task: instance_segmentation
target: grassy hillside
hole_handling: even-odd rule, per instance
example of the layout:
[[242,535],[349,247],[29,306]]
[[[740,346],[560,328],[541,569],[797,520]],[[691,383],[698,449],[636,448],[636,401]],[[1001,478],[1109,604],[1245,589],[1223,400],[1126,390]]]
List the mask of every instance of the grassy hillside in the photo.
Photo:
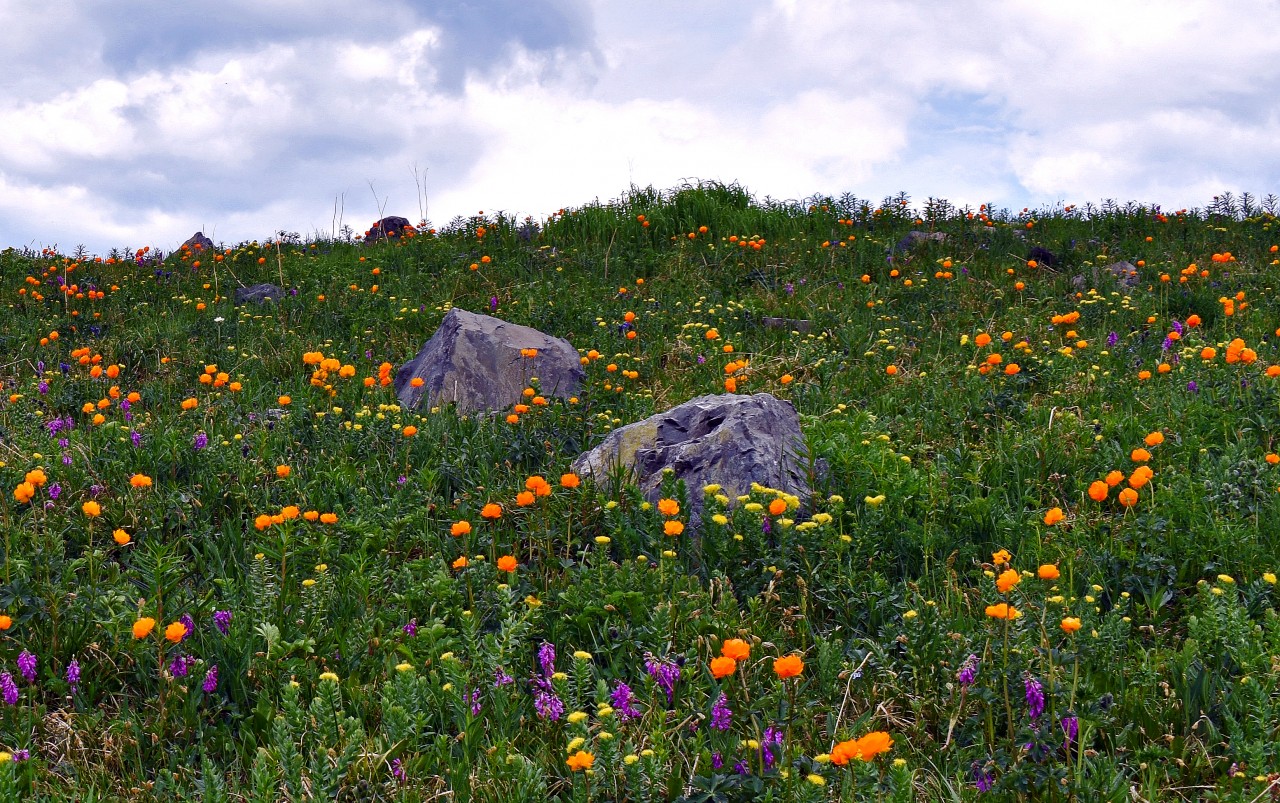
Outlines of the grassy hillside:
[[[0,251],[0,486],[0,695],[0,800],[412,801],[679,800],[1263,800],[1280,792],[1280,628],[1274,572],[1280,570],[1280,301],[1275,204],[1222,196],[1206,209],[1166,212],[1133,204],[1026,210],[957,209],[941,200],[816,198],[801,204],[760,201],[734,185],[633,192],[536,222],[486,214],[376,246],[290,236],[208,252],[81,254]],[[786,398],[801,415],[815,487],[805,500],[761,488],[740,499],[668,482],[668,503],[652,506],[621,476],[599,484],[567,476],[571,460],[617,426],[726,388]],[[584,355],[588,383],[579,396],[480,417],[400,409],[389,377],[425,343],[452,305],[564,336]],[[266,281],[286,290],[278,304],[233,306],[234,289]],[[700,534],[666,535],[688,520],[689,498],[705,495],[710,513]],[[902,244],[909,231],[946,235]]]

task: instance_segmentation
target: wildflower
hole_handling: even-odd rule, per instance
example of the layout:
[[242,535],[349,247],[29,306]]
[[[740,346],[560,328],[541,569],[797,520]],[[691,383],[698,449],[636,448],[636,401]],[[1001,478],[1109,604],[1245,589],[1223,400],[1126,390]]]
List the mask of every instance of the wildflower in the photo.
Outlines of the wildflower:
[[168,625],[165,630],[165,638],[172,643],[179,643],[187,634],[187,626],[181,622],[173,622]]
[[579,487],[580,483],[580,478],[575,473],[566,473],[561,476],[560,482],[561,486],[567,489],[573,489]]
[[728,705],[727,697],[722,691],[712,708],[709,725],[713,730],[726,731],[731,727],[732,716],[732,712]]
[[1038,576],[1041,580],[1050,581],[1060,578],[1060,572],[1057,566],[1053,564],[1043,564],[1038,569]]
[[957,681],[963,686],[971,686],[975,682],[980,664],[980,660],[977,655],[971,653],[965,660],[956,674]]
[[566,721],[571,724],[579,724],[588,718],[588,714],[582,711],[576,711],[566,716]]
[[139,489],[146,488],[150,488],[152,485],[152,478],[144,474],[134,474],[130,479],[130,483],[131,487]]
[[992,563],[997,566],[1007,564],[1011,558],[1011,554],[1004,548],[992,553]]
[[1070,634],[1077,632],[1082,626],[1079,618],[1073,617],[1066,617],[1061,620],[1060,627],[1065,633]]
[[132,633],[135,639],[142,639],[148,636],[154,628],[156,623],[155,619],[150,617],[144,617],[137,620],[132,627]]
[[286,465],[277,465],[275,471],[278,478],[283,479],[288,478],[291,473],[291,467]]
[[3,697],[5,704],[12,706],[17,704],[19,697],[19,691],[15,682],[12,676],[9,672],[4,672],[0,674],[0,693]]
[[471,533],[472,529],[471,524],[467,521],[463,520],[454,523],[451,527],[451,535],[455,537],[459,537],[467,535]]
[[12,625],[12,618],[7,615],[0,615],[0,631],[6,631],[10,629]]
[[319,679],[322,681],[326,681],[336,683],[339,681],[337,674],[331,671],[327,671],[320,674]]
[[556,651],[554,645],[544,641],[539,647],[537,655],[540,667],[544,676],[549,677],[553,675],[555,671],[554,665],[556,657]]
[[1046,512],[1043,518],[1044,524],[1048,526],[1051,526],[1060,522],[1066,517],[1063,511],[1060,507],[1053,507]]
[[1125,488],[1118,494],[1118,500],[1123,507],[1131,507],[1137,503],[1138,499],[1138,492],[1131,488]]
[[1021,576],[1015,569],[1007,569],[999,575],[996,581],[997,590],[1002,594],[1006,594],[1014,587],[1021,582]]
[[775,674],[781,679],[786,679],[800,675],[803,670],[804,666],[802,659],[797,655],[794,654],[775,659],[773,666]]
[[195,659],[190,656],[182,654],[177,654],[172,660],[169,667],[170,674],[175,677],[185,677],[189,672],[191,666]]
[[574,771],[586,770],[590,769],[594,761],[594,755],[586,751],[580,750],[569,757],[566,762],[570,769]]
[[672,702],[675,685],[681,677],[681,667],[673,661],[665,660],[659,660],[650,654],[646,654],[645,665],[646,672],[652,677],[658,686],[666,693],[668,704]]
[[1063,731],[1065,744],[1069,746],[1075,742],[1078,737],[1078,717],[1069,715],[1061,718],[1060,725]]
[[1133,462],[1144,463],[1150,460],[1151,457],[1150,452],[1143,448],[1136,448],[1131,453],[1131,459]]
[[559,697],[549,690],[549,683],[547,688],[542,688],[535,692],[534,706],[538,717],[545,720],[558,721],[564,713],[564,704]]
[[509,573],[513,573],[517,569],[518,565],[517,559],[510,555],[504,555],[497,560],[497,568],[501,571]]
[[710,663],[710,668],[713,675],[717,680],[732,674],[736,669],[736,661],[728,657],[722,656],[713,659]]
[[30,482],[22,482],[17,485],[13,491],[13,495],[16,501],[20,504],[28,503],[35,494],[35,488]]
[[657,506],[659,510],[664,516],[673,517],[679,514],[680,508],[678,501],[673,499],[664,498],[659,501]]
[[684,524],[678,520],[669,520],[664,523],[664,534],[668,536],[679,536],[684,530]]
[[488,503],[483,508],[480,515],[484,519],[492,521],[499,519],[502,514],[502,510],[501,506],[495,503]]
[[101,506],[95,501],[90,500],[85,502],[81,507],[82,510],[85,515],[91,518],[97,517],[101,515]]
[[1144,440],[1145,444],[1150,447],[1154,447],[1163,443],[1165,439],[1163,433],[1158,430],[1147,435]]
[[986,616],[993,618],[1004,620],[1012,620],[1018,618],[1022,615],[1020,611],[1006,603],[998,603],[998,604],[986,606],[985,611]]
[[324,524],[335,524],[338,520],[337,515],[331,512],[321,513],[319,517],[320,522]]
[[1109,491],[1109,486],[1107,482],[1099,480],[1091,483],[1088,490],[1089,497],[1096,502],[1102,502],[1107,498]]
[[1263,581],[1271,585],[1276,585],[1277,581],[1277,575],[1271,572],[1267,572],[1262,575]]
[[229,631],[232,618],[232,612],[228,610],[220,610],[214,612],[214,624],[219,633],[225,636]]
[[66,680],[70,687],[70,691],[74,694],[77,690],[79,681],[81,677],[81,669],[77,659],[73,656],[67,667],[66,674]]
[[34,683],[37,675],[36,670],[38,660],[35,655],[24,649],[20,654],[17,660],[17,665],[20,672],[28,684]]
[[771,768],[776,759],[772,751],[773,747],[781,748],[783,740],[783,733],[780,729],[770,726],[765,731],[761,738],[759,747],[762,759],[766,768]]
[[618,681],[610,695],[610,703],[621,721],[626,721],[641,716],[641,712],[635,707],[634,696],[628,685],[622,681]]
[[1029,717],[1033,721],[1038,718],[1045,708],[1045,699],[1043,689],[1039,681],[1029,675],[1024,681],[1025,695]]

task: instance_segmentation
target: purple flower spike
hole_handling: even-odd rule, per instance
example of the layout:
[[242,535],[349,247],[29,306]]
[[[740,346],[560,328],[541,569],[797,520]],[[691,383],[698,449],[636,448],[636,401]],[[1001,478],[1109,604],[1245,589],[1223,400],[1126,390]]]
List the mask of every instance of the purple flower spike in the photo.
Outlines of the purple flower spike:
[[36,671],[38,660],[35,655],[26,650],[23,650],[16,661],[20,672],[29,685],[35,682],[37,675]]

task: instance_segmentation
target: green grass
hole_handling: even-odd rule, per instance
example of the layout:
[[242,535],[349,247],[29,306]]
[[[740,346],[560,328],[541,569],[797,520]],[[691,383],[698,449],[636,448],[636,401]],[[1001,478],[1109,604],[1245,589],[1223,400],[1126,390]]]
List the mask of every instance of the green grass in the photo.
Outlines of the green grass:
[[[740,187],[706,183],[570,209],[534,226],[502,215],[456,221],[446,229],[371,247],[324,239],[239,244],[219,254],[0,252],[2,562],[0,668],[14,679],[17,702],[0,705],[0,749],[31,758],[0,764],[0,800],[108,800],[693,800],[1268,799],[1280,769],[1280,625],[1275,614],[1280,512],[1280,371],[1275,204],[1223,195],[1207,208],[1173,213],[1135,205],[1010,211],[956,209],[942,200],[760,202]],[[810,453],[823,462],[811,496],[770,515],[768,488],[737,501],[709,492],[703,533],[664,536],[665,516],[619,479],[567,489],[558,480],[606,432],[703,394],[724,392],[726,365],[737,360],[737,393],[772,393],[796,406]],[[403,410],[378,376],[415,355],[452,305],[564,336],[588,358],[584,391],[514,417]],[[841,765],[837,746],[879,730],[894,740],[887,753]],[[287,288],[279,303],[235,308],[233,289],[264,281]],[[733,674],[715,679],[709,665],[731,637],[751,645]],[[515,499],[531,476],[546,477],[552,492],[524,508]],[[904,253],[893,248],[912,229],[948,235]],[[680,667],[670,697],[645,664]],[[164,639],[166,626],[188,615],[195,628],[180,644]],[[800,676],[777,678],[775,658],[802,656]],[[1138,267],[1133,287],[1104,267],[1124,259]],[[1114,470],[1123,475],[1098,503],[1088,490]],[[727,730],[711,726],[720,694],[733,713]],[[1134,477],[1136,448],[1149,450],[1150,481]],[[1059,264],[1028,266],[1032,247],[1050,250]],[[320,374],[303,356],[317,351],[338,365]],[[808,322],[792,330],[763,326],[764,316]],[[686,521],[691,488],[669,487]],[[1022,614],[1006,621],[987,614],[1002,601]],[[22,652],[37,658],[32,683],[18,669]],[[636,716],[624,714],[618,684],[631,688]],[[589,772],[566,764],[582,750],[595,757]],[[157,626],[139,639],[132,629],[145,616]],[[502,505],[500,520],[481,518],[486,503]],[[544,676],[543,644],[557,653]],[[1045,709],[1030,716],[1037,686]]]

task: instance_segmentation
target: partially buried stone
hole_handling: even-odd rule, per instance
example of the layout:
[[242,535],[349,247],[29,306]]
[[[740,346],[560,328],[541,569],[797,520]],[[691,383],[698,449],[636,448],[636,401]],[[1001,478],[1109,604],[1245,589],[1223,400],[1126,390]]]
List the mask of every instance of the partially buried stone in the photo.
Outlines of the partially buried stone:
[[282,293],[281,289],[273,284],[265,283],[246,287],[236,288],[233,295],[235,305],[240,305],[252,302],[260,303],[278,300]]

